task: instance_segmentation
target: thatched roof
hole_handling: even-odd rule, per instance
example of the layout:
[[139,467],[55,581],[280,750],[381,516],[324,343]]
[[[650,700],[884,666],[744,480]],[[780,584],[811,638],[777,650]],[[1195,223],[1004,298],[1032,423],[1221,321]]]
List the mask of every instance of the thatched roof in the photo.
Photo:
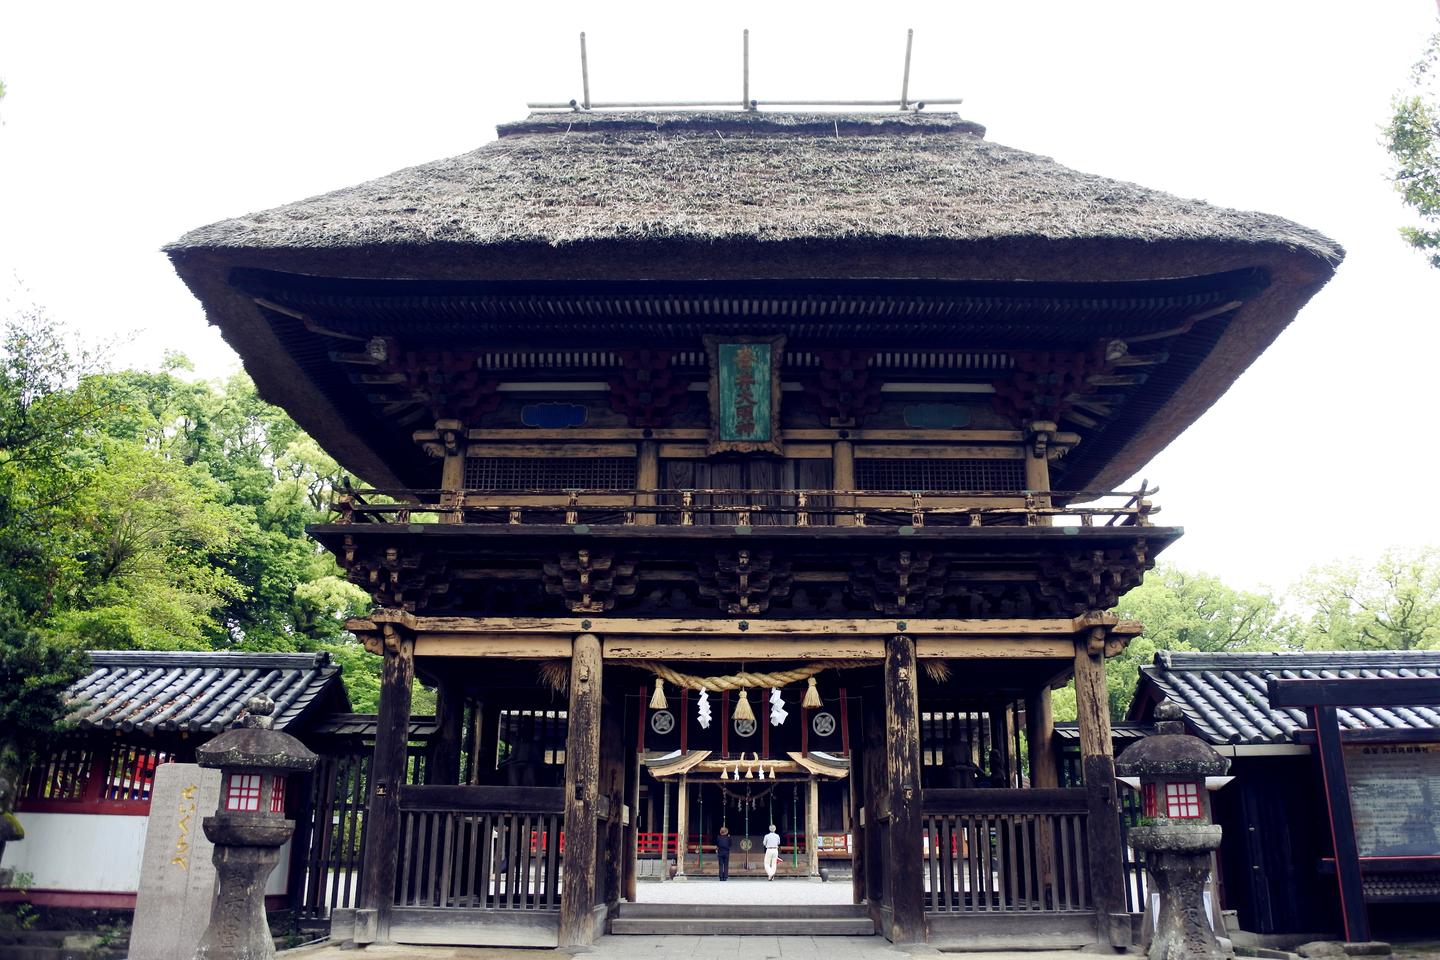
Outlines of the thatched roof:
[[238,269],[317,277],[437,280],[716,280],[864,278],[1092,282],[1198,277],[1248,269],[1269,278],[1266,290],[1246,302],[1189,377],[1132,436],[1121,453],[1092,472],[1096,486],[1118,482],[1139,468],[1210,405],[1328,279],[1344,252],[1323,235],[1278,217],[1231,210],[1068,169],[1053,160],[988,142],[981,127],[951,115],[732,114],[540,114],[499,128],[500,139],[460,156],[414,167],[353,187],[194,230],[166,248],[178,271],[242,357],[265,398],[285,406],[342,464],[374,483],[393,486],[401,472],[349,412],[313,383],[304,363],[287,353],[252,296],[233,284]]
[[195,249],[358,248],[452,244],[478,248],[537,243],[560,247],[594,241],[795,241],[877,239],[968,241],[1007,239],[1046,240],[1208,241],[1283,246],[1335,263],[1342,253],[1328,238],[1281,218],[1225,209],[1069,169],[1049,159],[986,141],[979,126],[951,116],[734,115],[541,115],[499,128],[499,140],[467,154],[403,170],[364,184],[192,231],[167,249],[176,253]]

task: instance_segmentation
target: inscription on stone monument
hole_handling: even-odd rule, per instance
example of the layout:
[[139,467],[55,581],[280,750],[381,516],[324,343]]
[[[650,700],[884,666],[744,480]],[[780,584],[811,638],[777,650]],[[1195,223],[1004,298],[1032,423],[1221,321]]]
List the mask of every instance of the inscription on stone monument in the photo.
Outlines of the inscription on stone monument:
[[168,763],[156,768],[130,947],[130,960],[191,960],[209,919],[216,886],[216,873],[211,860],[213,847],[201,828],[202,818],[217,807],[220,789],[220,772],[191,764]]

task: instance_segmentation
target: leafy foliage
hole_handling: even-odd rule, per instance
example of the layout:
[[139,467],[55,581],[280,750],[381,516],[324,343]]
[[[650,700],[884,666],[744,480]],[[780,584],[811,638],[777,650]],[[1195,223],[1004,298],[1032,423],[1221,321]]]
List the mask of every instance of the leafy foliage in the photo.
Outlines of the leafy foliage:
[[1374,563],[1345,562],[1314,569],[1297,588],[1301,599],[1311,612],[1305,625],[1305,645],[1312,649],[1367,650],[1440,649],[1440,548],[1431,547],[1417,550],[1388,550]]
[[1411,89],[1396,96],[1392,102],[1392,116],[1384,131],[1384,142],[1395,164],[1393,175],[1396,188],[1405,203],[1416,211],[1426,227],[1401,227],[1401,234],[1409,244],[1427,253],[1431,264],[1440,268],[1440,82],[1437,78],[1436,67],[1440,57],[1440,30],[1428,40],[1424,54],[1412,69]]
[[[1106,676],[1111,713],[1116,719],[1125,716],[1142,667],[1151,663],[1157,650],[1212,652],[1288,649],[1301,647],[1300,625],[1293,615],[1285,613],[1279,600],[1270,594],[1236,590],[1210,574],[1189,572],[1163,564],[1147,575],[1144,582],[1123,597],[1116,611],[1122,618],[1140,620],[1145,626],[1144,634],[1132,640],[1125,651],[1107,662]],[[1055,714],[1062,719],[1073,719],[1075,710],[1072,687],[1055,693]]]
[[[105,372],[101,358],[67,344],[64,331],[33,307],[13,315],[0,336],[0,614],[11,613],[51,649],[204,649],[284,652],[330,650],[344,668],[359,709],[374,708],[377,668],[344,628],[345,619],[369,610],[369,597],[344,579],[332,558],[304,536],[304,526],[321,518],[341,470],[284,413],[260,400],[248,378],[239,374],[219,383],[186,378],[189,365],[181,355],[166,356],[160,371]],[[37,700],[39,716],[57,707]]]

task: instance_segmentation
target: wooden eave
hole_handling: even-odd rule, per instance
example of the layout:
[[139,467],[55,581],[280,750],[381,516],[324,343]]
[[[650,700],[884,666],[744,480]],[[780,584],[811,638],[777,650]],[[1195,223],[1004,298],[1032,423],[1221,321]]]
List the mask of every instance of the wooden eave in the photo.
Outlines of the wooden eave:
[[389,338],[407,348],[455,351],[483,344],[488,348],[539,346],[561,343],[578,348],[657,346],[695,349],[704,333],[784,333],[791,348],[854,347],[1088,351],[1109,340],[1142,339],[1153,358],[1140,374],[1124,370],[1099,398],[1103,424],[1060,467],[1070,489],[1084,487],[1201,364],[1245,303],[1266,290],[1267,271],[1256,268],[1159,280],[1092,283],[891,279],[621,280],[473,281],[337,279],[247,269],[232,272],[230,282],[261,316],[281,350],[298,363],[307,379],[406,486],[432,486],[434,465],[409,443],[409,431],[424,420],[399,422],[387,411],[396,401],[354,362],[372,338]]

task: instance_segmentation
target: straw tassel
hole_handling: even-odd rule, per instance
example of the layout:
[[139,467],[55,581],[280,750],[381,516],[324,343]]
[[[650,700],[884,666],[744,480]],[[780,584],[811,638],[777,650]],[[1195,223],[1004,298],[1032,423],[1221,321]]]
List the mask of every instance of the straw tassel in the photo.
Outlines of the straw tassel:
[[808,686],[802,702],[802,706],[807,709],[812,709],[822,707],[822,701],[818,691],[816,678],[812,676],[808,680]]
[[739,690],[738,701],[733,716],[735,720],[750,721],[755,721],[755,716],[751,707],[748,702],[747,691],[743,688]]
[[649,703],[650,710],[662,710],[668,708],[668,702],[663,689],[663,681],[657,677],[655,681],[655,686],[654,691]]

